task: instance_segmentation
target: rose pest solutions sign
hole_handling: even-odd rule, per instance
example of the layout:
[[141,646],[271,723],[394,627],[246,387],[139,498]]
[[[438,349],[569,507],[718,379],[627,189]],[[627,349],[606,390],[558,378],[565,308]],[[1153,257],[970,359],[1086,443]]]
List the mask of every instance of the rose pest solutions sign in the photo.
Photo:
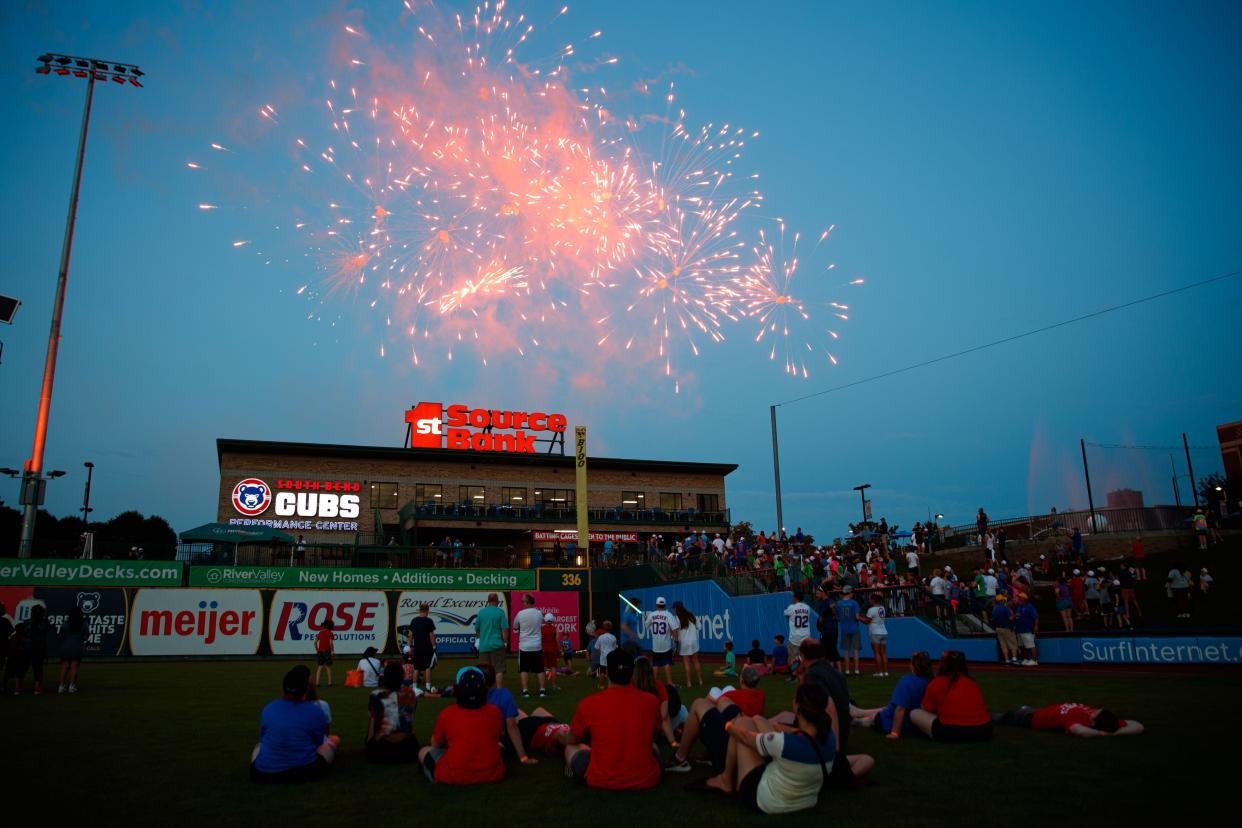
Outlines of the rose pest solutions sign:
[[[228,524],[236,526],[261,525],[280,530],[357,531],[359,524],[361,483],[350,481],[289,479],[278,478],[274,489],[263,479],[249,477],[239,481],[234,485],[230,499],[234,510],[243,517],[230,519]],[[272,513],[264,517],[270,508]]]
[[315,634],[331,620],[336,652],[342,654],[362,654],[368,646],[383,652],[388,642],[388,603],[386,595],[380,591],[354,591],[280,590],[274,594],[269,613],[269,642],[274,655],[309,655],[315,651]]
[[491,451],[520,454],[536,453],[535,443],[546,436],[553,445],[559,442],[563,450],[567,420],[564,414],[473,408],[460,404],[446,405],[436,402],[421,402],[404,413],[409,429],[409,446],[415,448]]

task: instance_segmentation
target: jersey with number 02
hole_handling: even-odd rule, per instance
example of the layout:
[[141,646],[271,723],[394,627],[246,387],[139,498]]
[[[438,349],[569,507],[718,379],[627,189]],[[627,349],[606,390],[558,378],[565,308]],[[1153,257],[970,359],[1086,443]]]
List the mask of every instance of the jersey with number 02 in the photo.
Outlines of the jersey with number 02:
[[670,651],[673,647],[672,632],[675,623],[673,615],[665,610],[657,610],[650,613],[647,618],[647,631],[652,641],[652,651],[658,653]]
[[810,634],[810,620],[811,610],[805,603],[799,602],[786,607],[784,614],[788,620],[789,627],[788,640],[790,644],[797,645]]

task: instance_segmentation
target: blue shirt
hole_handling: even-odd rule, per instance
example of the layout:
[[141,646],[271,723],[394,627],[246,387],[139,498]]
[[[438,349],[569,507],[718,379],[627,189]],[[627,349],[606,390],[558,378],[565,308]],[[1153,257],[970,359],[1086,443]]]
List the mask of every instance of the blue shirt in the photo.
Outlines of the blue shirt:
[[774,645],[772,653],[774,667],[782,667],[788,664],[789,657],[788,654],[788,649],[784,644]]
[[817,610],[819,627],[825,639],[831,636],[835,641],[838,628],[838,623],[834,614],[834,602],[830,599],[825,599],[820,601]]
[[[638,635],[639,619],[638,614],[627,606],[627,608],[622,615],[621,620],[622,629],[621,630],[622,643],[629,641],[638,641]],[[627,632],[627,628],[633,632]]]
[[1007,604],[999,603],[992,607],[992,625],[994,628],[1013,629],[1013,615]]
[[1035,624],[1038,618],[1038,612],[1029,602],[1020,608],[1015,615],[1014,622],[1014,628],[1015,632],[1020,634],[1033,632]]
[[326,714],[318,704],[292,701],[282,698],[271,702],[262,710],[260,733],[260,752],[254,763],[257,770],[266,773],[277,773],[307,766],[315,762],[318,748],[323,742],[327,723]]
[[923,678],[913,674],[907,674],[900,679],[895,688],[887,706],[880,710],[879,719],[884,732],[889,734],[892,730],[894,716],[897,707],[905,708],[907,712],[902,725],[902,733],[914,730],[908,711],[920,708],[929,680]]
[[516,718],[518,714],[518,708],[515,700],[512,694],[508,689],[502,688],[490,688],[487,694],[487,703],[491,704],[499,708],[504,719],[512,718]]
[[851,598],[846,598],[837,602],[836,607],[839,629],[842,634],[854,634],[859,632],[859,623],[856,617],[860,610],[859,604]]

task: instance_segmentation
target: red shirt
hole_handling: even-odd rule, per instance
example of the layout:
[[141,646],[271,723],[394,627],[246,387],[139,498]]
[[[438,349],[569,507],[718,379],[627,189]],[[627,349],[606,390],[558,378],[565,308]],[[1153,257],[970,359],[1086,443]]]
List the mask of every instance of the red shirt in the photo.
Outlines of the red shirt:
[[662,771],[652,749],[652,743],[662,724],[658,698],[629,686],[617,686],[588,696],[579,703],[571,724],[571,731],[576,738],[582,739],[589,734],[591,738],[591,757],[586,776],[587,784],[592,787],[617,790],[650,788],[658,784]]
[[559,755],[563,750],[562,746],[554,740],[555,736],[561,732],[570,730],[570,725],[559,722],[549,722],[538,727],[532,735],[530,747],[532,751],[541,751],[549,755]]
[[1136,559],[1144,559],[1144,546],[1142,540],[1136,539],[1132,545],[1132,557]]
[[754,716],[763,715],[766,699],[764,691],[759,689],[739,688],[730,691],[724,695],[740,708],[743,714],[747,716]]
[[495,705],[485,704],[482,708],[471,710],[454,704],[441,711],[436,720],[432,737],[433,742],[444,744],[448,750],[435,765],[435,781],[442,784],[468,784],[498,782],[504,778],[505,772],[497,736],[502,726],[502,713]]
[[[1066,733],[1071,733],[1072,728],[1076,725],[1082,725],[1093,728],[1092,717],[1097,710],[1078,703],[1064,703],[1051,705],[1037,710],[1033,717],[1031,726],[1033,730],[1062,730]],[[1123,726],[1127,723],[1123,720],[1119,723]]]
[[326,653],[331,652],[333,639],[333,631],[326,629],[321,629],[316,634],[316,651],[319,653]]
[[559,649],[558,630],[554,624],[545,623],[541,629],[541,649],[544,654],[551,654],[555,656],[559,656]]
[[923,697],[922,708],[927,711],[936,714],[944,725],[965,726],[978,726],[991,721],[990,713],[985,706],[982,691],[973,679],[966,676],[959,676],[951,686],[948,677],[938,676],[930,682]]

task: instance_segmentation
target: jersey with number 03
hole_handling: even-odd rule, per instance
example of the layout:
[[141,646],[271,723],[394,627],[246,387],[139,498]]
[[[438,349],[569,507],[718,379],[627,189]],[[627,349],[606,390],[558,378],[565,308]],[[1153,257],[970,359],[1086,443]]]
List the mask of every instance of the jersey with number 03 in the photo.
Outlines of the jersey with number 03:
[[810,634],[810,620],[811,610],[805,603],[800,602],[789,605],[783,613],[788,620],[789,627],[788,642],[792,645],[797,645]]
[[673,647],[672,631],[676,625],[674,616],[666,610],[657,610],[648,614],[646,623],[647,631],[652,641],[652,651],[658,653],[670,651]]

